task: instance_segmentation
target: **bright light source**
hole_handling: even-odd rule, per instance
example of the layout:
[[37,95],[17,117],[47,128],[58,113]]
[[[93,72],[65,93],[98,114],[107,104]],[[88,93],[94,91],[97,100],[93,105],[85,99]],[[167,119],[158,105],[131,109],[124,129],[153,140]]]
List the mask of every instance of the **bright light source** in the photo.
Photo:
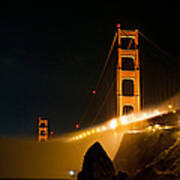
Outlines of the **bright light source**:
[[152,130],[152,126],[148,126],[148,130]]
[[97,128],[96,131],[99,132],[101,131],[100,128]]
[[79,134],[79,138],[82,138],[84,136],[80,135]]
[[117,126],[117,121],[118,120],[114,119],[110,121],[110,125],[109,123],[111,129],[115,129]]
[[102,131],[106,131],[107,129],[104,125],[102,128]]
[[90,133],[91,132],[87,131],[87,135],[90,135]]
[[120,28],[120,24],[117,24],[117,28]]
[[155,127],[157,129],[159,129],[160,125],[158,124],[156,124]]
[[86,133],[83,133],[82,136],[85,137],[86,135]]
[[96,94],[96,90],[92,90],[92,94],[95,95]]
[[175,114],[176,112],[176,110],[171,111]]
[[91,132],[92,132],[93,135],[95,132],[94,128]]
[[170,103],[168,106],[169,109],[172,109],[173,107]]
[[75,175],[75,171],[74,170],[70,170],[69,173],[70,176],[74,176]]
[[124,116],[123,115],[120,119],[120,123],[124,125],[128,123],[126,122],[128,122],[126,117]]
[[144,112],[142,115],[143,119],[144,118],[148,117],[148,114]]
[[51,130],[50,135],[54,135],[54,132],[52,131]]
[[155,114],[159,114],[161,112],[157,109],[155,109],[154,112]]
[[80,126],[78,123],[77,123],[75,126],[77,130]]

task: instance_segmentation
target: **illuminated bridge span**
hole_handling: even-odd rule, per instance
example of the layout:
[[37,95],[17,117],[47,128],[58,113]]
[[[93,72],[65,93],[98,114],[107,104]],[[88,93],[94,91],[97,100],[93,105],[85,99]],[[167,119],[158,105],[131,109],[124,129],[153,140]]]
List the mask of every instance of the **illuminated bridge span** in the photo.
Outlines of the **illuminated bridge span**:
[[[144,132],[152,134],[158,131],[168,131],[173,128],[179,128],[180,122],[180,111],[175,112],[174,108],[168,108],[165,103],[164,110],[153,109],[131,116],[132,115],[122,117],[120,124],[117,119],[112,119],[106,122],[96,126],[75,132],[70,133],[59,137],[54,138],[50,140],[46,143],[37,143],[37,141],[17,139],[5,139],[0,141],[4,144],[0,149],[0,153],[3,154],[3,158],[1,160],[2,167],[1,172],[1,177],[16,178],[62,178],[67,179],[70,177],[69,172],[73,172],[78,173],[81,169],[84,155],[90,146],[94,144],[96,141],[100,142],[103,147],[109,156],[115,164],[120,161],[117,155],[122,141],[125,134],[129,134],[130,135]],[[168,117],[171,123],[169,123],[162,124],[168,120]],[[172,123],[173,118],[173,125]]]
[[[67,147],[62,150],[62,155],[66,154],[67,159],[62,158],[63,170],[61,172],[67,175],[68,170],[75,170],[77,173],[81,167],[84,154],[91,145],[97,141],[100,142],[109,155],[112,160],[114,160],[120,146],[124,134],[129,133],[137,133],[161,130],[165,130],[179,126],[179,122],[176,122],[175,125],[161,124],[150,122],[160,116],[164,120],[166,115],[170,113],[175,114],[177,109],[180,107],[177,101],[178,97],[173,98],[173,95],[177,94],[179,87],[175,85],[177,84],[175,71],[173,71],[174,66],[168,64],[169,60],[169,55],[165,52],[157,45],[149,39],[142,33],[137,30],[121,30],[118,23],[116,32],[111,45],[106,59],[95,88],[92,88],[92,95],[88,105],[81,118],[77,123],[77,127],[82,129],[58,138],[54,138],[50,143],[64,143]],[[147,48],[141,47],[138,42],[139,36],[141,36],[143,41],[148,42]],[[140,47],[148,55],[146,55],[138,51]],[[174,118],[178,121],[178,117]],[[152,60],[150,61],[150,56]]]
[[[30,140],[4,141],[4,146],[0,150],[0,154],[4,154],[4,158],[1,162],[3,165],[1,170],[3,177],[10,178],[69,178],[69,173],[79,172],[82,166],[83,157],[88,148],[97,141],[101,144],[107,153],[113,161],[117,158],[116,156],[125,133],[134,134],[144,132],[166,131],[170,129],[179,127],[180,105],[179,97],[177,93],[180,87],[176,77],[178,77],[174,68],[179,68],[174,66],[177,62],[175,59],[171,58],[173,65],[169,62],[170,56],[142,33],[137,30],[133,31],[120,30],[120,25],[118,25],[113,41],[98,80],[97,85],[93,88],[89,103],[82,116],[77,123],[79,128],[74,132],[50,139],[45,143],[39,143]],[[139,34],[143,38],[141,41],[149,42],[147,46],[139,46],[138,41]],[[6,149],[13,149],[13,153],[8,153]],[[138,52],[140,47],[144,53]],[[141,60],[139,62],[139,54]],[[18,168],[18,171],[13,170]]]

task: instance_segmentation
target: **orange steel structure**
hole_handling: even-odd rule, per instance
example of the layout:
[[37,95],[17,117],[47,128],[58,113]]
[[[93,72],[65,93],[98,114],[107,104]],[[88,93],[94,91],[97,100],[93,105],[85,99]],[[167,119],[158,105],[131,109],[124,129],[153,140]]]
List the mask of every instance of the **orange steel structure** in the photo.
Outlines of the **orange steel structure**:
[[45,120],[40,117],[38,119],[38,141],[41,142],[46,142],[48,139],[48,120]]
[[[120,29],[120,25],[117,25],[118,43],[117,51],[118,55],[118,59],[116,71],[116,77],[117,83],[116,87],[117,95],[117,118],[119,118],[123,115],[128,113],[125,109],[130,106],[131,112],[136,112],[140,111],[141,107],[140,98],[140,75],[139,60],[138,39],[138,30],[133,31],[127,30],[122,30]],[[123,94],[123,80],[127,80],[131,81],[133,85],[132,89],[132,94],[127,96]],[[127,70],[122,68],[122,58],[128,58],[133,60],[133,70]],[[124,38],[130,38],[130,42],[128,46],[129,48],[131,45],[133,41],[134,44],[134,48],[132,49],[127,48],[127,49],[122,48],[122,39]]]

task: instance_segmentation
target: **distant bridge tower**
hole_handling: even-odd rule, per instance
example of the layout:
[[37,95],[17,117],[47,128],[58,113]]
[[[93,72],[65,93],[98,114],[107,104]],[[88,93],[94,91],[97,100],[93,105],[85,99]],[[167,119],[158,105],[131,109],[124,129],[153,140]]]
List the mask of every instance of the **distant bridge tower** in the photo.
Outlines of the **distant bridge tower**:
[[141,107],[140,98],[140,74],[139,61],[138,40],[138,30],[133,31],[127,30],[122,30],[120,29],[120,25],[119,24],[117,25],[118,31],[118,49],[117,47],[118,55],[118,59],[116,73],[117,84],[116,88],[117,92],[117,116],[118,118],[125,114],[131,113],[132,112],[136,112],[140,111]]
[[38,141],[41,142],[46,142],[48,139],[49,134],[48,131],[49,133],[48,128],[48,120],[42,119],[40,116],[38,119]]

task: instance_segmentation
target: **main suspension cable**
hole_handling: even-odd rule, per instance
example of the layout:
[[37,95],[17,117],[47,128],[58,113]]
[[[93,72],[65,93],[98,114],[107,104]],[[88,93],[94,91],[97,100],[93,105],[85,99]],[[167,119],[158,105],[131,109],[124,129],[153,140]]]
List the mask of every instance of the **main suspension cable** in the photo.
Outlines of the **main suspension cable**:
[[[110,59],[110,57],[114,48],[115,42],[116,44],[117,36],[117,32],[116,32],[111,45],[110,49],[106,58],[105,63],[101,72],[99,78],[95,87],[95,90],[96,92],[101,82],[103,77],[108,64]],[[89,111],[89,110],[91,107],[93,103],[93,101],[96,95],[94,95],[90,100],[90,101],[86,109],[80,119],[79,122],[80,123],[83,121]]]

